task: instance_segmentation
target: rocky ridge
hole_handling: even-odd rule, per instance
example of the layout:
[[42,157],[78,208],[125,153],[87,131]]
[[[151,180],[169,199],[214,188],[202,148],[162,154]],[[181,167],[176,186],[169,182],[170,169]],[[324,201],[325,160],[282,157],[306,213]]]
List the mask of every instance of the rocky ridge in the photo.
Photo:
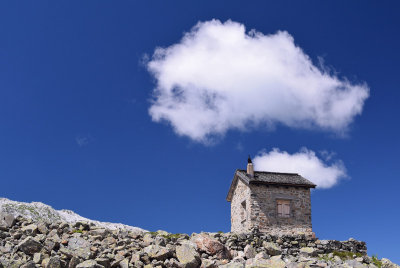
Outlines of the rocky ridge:
[[39,202],[33,202],[29,203],[23,202],[13,201],[6,198],[0,198],[0,213],[13,215],[14,217],[21,216],[28,219],[32,219],[32,221],[38,222],[40,221],[50,223],[60,221],[68,223],[81,222],[93,223],[95,225],[103,227],[109,229],[113,230],[118,229],[125,229],[130,230],[134,232],[142,232],[146,230],[139,228],[117,223],[102,222],[88,219],[77,214],[70,210],[57,210],[46,204]]

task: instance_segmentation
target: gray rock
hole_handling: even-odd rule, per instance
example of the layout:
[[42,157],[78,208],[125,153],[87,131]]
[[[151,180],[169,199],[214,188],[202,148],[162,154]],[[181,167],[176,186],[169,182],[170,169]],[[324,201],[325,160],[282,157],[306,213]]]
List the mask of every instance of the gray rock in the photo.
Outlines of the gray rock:
[[18,249],[28,255],[33,255],[33,254],[38,252],[42,249],[43,245],[39,242],[35,240],[31,237],[30,236],[26,238],[25,239],[17,245]]
[[274,243],[270,242],[263,241],[263,247],[264,247],[268,254],[272,256],[279,255],[282,253],[282,250],[280,246]]
[[247,259],[250,259],[255,257],[256,253],[256,252],[253,246],[251,245],[246,245],[246,247],[244,249],[244,254]]
[[3,226],[9,228],[13,227],[16,222],[16,218],[11,214],[6,213],[2,212],[1,214],[0,212],[0,226]]
[[36,268],[37,267],[35,263],[32,261],[30,261],[20,267],[21,268]]
[[82,238],[76,236],[71,238],[68,241],[68,245],[67,249],[71,252],[72,252],[74,256],[77,256],[81,258],[86,260],[90,258],[92,255],[92,253],[90,249],[91,245],[90,242]]
[[110,262],[111,261],[107,258],[96,258],[95,260],[98,264],[102,265],[106,268],[110,268],[111,267]]
[[202,262],[200,268],[217,268],[217,264],[216,266],[215,261],[206,259],[202,259]]
[[245,267],[244,264],[235,262],[232,262],[227,264],[221,265],[220,264],[219,268],[243,268]]
[[77,265],[81,262],[79,258],[77,256],[73,256],[70,260],[68,267],[69,268],[76,268]]
[[77,265],[76,268],[103,268],[105,267],[99,264],[94,260],[88,260],[86,261],[85,261]]
[[366,267],[366,266],[359,262],[355,260],[346,260],[344,263],[344,265],[347,265],[348,267],[361,268]]
[[127,259],[125,259],[121,261],[119,265],[120,268],[129,268],[129,260]]
[[154,239],[150,233],[146,233],[143,238],[143,242],[144,246],[147,246],[151,245],[154,241]]
[[29,224],[29,225],[22,227],[22,231],[27,234],[30,235],[36,234],[38,230],[38,226],[35,224]]
[[102,237],[102,238],[106,237],[109,232],[110,231],[104,228],[96,228],[98,229],[94,229],[90,230],[89,234],[93,236],[97,236],[97,235]]
[[46,234],[48,233],[48,229],[46,223],[42,222],[38,223],[37,227],[38,231],[42,234]]
[[200,265],[200,257],[195,248],[191,243],[185,243],[180,246],[176,246],[176,255],[179,261],[183,268],[198,268]]
[[281,256],[274,256],[269,259],[259,259],[255,258],[253,259],[248,263],[246,263],[246,268],[283,268],[287,265],[285,263],[281,258]]
[[45,267],[46,268],[61,268],[62,266],[61,267],[61,262],[59,257],[50,257],[50,258]]
[[143,249],[144,252],[152,259],[163,261],[172,256],[173,252],[169,249],[168,248],[155,245],[150,245]]
[[304,248],[300,248],[299,254],[307,257],[310,256],[314,257],[318,255],[317,250],[315,248],[307,247],[302,247]]
[[400,266],[391,262],[390,260],[386,258],[382,258],[381,260],[382,264],[382,267],[385,268],[400,268]]
[[43,258],[43,254],[41,253],[34,253],[33,258],[34,263],[38,264],[42,262]]

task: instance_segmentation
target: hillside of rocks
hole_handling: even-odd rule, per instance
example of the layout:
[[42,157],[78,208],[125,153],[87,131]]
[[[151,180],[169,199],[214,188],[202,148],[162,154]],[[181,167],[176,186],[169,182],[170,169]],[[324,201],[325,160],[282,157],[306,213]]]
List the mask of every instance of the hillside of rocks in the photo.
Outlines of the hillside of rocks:
[[303,235],[281,236],[276,236],[254,232],[246,234],[222,233],[178,234],[171,234],[163,231],[153,232],[138,231],[127,228],[109,229],[91,222],[79,222],[70,223],[63,221],[50,222],[43,220],[30,219],[1,212],[0,217],[0,267],[15,267],[32,268],[36,267],[53,268],[91,268],[114,267],[162,268],[166,267],[187,268],[212,268],[217,267],[230,268],[281,267],[400,267],[388,260],[367,256],[366,243],[352,239],[347,241],[321,240]]
[[111,230],[123,228],[135,232],[142,232],[146,230],[140,228],[117,223],[102,222],[89,219],[81,216],[70,210],[63,209],[61,210],[57,210],[46,204],[39,202],[33,202],[29,203],[25,202],[15,201],[5,198],[0,198],[0,213],[9,214],[13,215],[14,217],[21,216],[36,222],[40,221],[51,222],[49,223],[60,221],[68,223],[72,223],[80,221],[94,224]]

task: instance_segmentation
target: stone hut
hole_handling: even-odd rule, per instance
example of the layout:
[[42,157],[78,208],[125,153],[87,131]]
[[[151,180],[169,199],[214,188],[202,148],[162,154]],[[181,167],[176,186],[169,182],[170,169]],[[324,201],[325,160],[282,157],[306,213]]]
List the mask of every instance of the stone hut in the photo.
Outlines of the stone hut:
[[275,233],[280,234],[293,234],[304,233],[312,236],[311,207],[310,188],[314,188],[317,186],[297,173],[284,173],[261,171],[254,171],[252,162],[249,156],[247,170],[236,170],[226,199],[231,203],[231,231],[240,233],[244,232],[248,232],[256,229],[261,232]]

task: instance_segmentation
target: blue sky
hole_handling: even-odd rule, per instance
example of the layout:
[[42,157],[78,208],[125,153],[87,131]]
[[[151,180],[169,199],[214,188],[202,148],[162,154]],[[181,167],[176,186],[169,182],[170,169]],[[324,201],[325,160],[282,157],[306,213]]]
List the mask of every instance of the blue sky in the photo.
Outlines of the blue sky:
[[[245,168],[248,153],[254,157],[268,155],[274,148],[290,156],[300,152],[314,152],[322,168],[333,167],[346,172],[332,186],[312,192],[313,228],[319,238],[343,240],[352,237],[367,241],[369,252],[400,262],[396,243],[400,238],[398,227],[400,220],[398,205],[399,171],[399,78],[400,44],[398,4],[394,2],[360,1],[309,1],[303,2],[273,1],[217,1],[71,1],[65,2],[41,1],[7,2],[0,3],[0,174],[1,182],[0,195],[17,201],[40,201],[59,209],[68,208],[86,217],[104,221],[119,222],[152,230],[163,229],[171,232],[230,231],[230,206],[225,199],[235,168]],[[369,88],[369,97],[357,101],[363,110],[349,117],[352,122],[340,124],[341,117],[336,121],[335,113],[329,114],[328,127],[306,115],[301,124],[294,118],[273,116],[269,123],[252,121],[253,116],[268,115],[268,111],[255,109],[244,112],[250,105],[245,100],[233,117],[207,118],[205,128],[196,127],[185,133],[185,125],[196,124],[203,113],[188,114],[192,120],[174,121],[168,113],[150,113],[150,109],[162,95],[154,91],[161,79],[149,70],[149,62],[161,63],[152,57],[156,47],[168,48],[181,42],[182,36],[199,22],[208,22],[213,19],[219,20],[223,33],[228,20],[265,35],[274,35],[279,31],[286,31],[293,39],[292,44],[308,56],[314,67],[322,60],[330,78],[335,76],[342,83]],[[306,99],[294,104],[302,106],[306,114],[315,107]],[[261,104],[271,96],[266,93],[257,99]],[[195,138],[205,131],[210,134],[204,139]],[[160,114],[168,118],[157,122],[155,117]],[[226,70],[210,70],[210,76]],[[176,84],[184,76],[178,72]],[[239,83],[253,82],[244,77]],[[244,114],[242,121],[232,120]],[[159,66],[162,74],[171,75]],[[331,100],[331,94],[322,101]],[[244,124],[235,127],[235,121]],[[226,127],[217,131],[216,126]]]

